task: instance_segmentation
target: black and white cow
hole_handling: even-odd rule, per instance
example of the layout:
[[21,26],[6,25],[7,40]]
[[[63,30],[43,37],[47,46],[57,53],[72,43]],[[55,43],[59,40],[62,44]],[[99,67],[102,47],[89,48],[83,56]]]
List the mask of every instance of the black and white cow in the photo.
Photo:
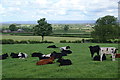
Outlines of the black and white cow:
[[63,59],[61,58],[56,61],[60,63],[59,66],[70,65],[72,64],[71,60],[67,59]]
[[33,52],[35,53],[32,53],[31,57],[42,57],[43,54],[38,52]]
[[112,61],[115,61],[115,56],[118,49],[117,49],[114,47],[100,47],[100,61],[102,61],[103,54],[107,54],[105,55],[110,54],[112,55]]
[[10,54],[11,58],[19,58],[18,54],[16,53],[11,52],[13,53]]
[[69,50],[70,48],[70,46],[66,46],[64,47],[60,47],[61,50]]
[[19,55],[19,59],[24,59],[28,57],[29,56],[25,53],[19,52],[18,57]]
[[61,53],[67,54],[71,54],[73,52],[70,50],[62,50]]
[[91,53],[91,57],[95,56],[94,55],[94,53],[98,53],[96,54],[99,55],[100,47],[101,46],[97,45],[95,46],[89,46],[90,51]]
[[2,60],[7,59],[8,55],[7,53],[5,54],[0,55],[0,60]]
[[55,59],[59,59],[63,57],[61,56],[65,56],[65,54],[59,53],[58,53],[54,51],[55,52],[52,52],[50,56],[52,57],[52,55]]

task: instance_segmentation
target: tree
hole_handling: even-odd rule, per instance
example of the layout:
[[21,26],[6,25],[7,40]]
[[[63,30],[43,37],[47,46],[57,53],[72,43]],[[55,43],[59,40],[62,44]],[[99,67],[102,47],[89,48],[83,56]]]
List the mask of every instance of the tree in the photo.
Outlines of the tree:
[[42,42],[44,40],[44,36],[50,35],[52,33],[52,29],[51,24],[47,23],[48,22],[44,19],[46,18],[43,18],[37,21],[38,25],[34,26],[33,29],[34,35],[37,35],[42,37]]
[[69,25],[65,25],[64,27],[64,31],[68,31],[69,29]]
[[9,30],[14,31],[18,30],[17,29],[17,28],[15,24],[12,24],[9,26]]
[[108,16],[110,15],[100,18],[96,21],[96,26],[95,24],[94,30],[95,31],[91,32],[91,36],[95,39],[99,40],[99,42],[106,42],[107,40],[114,39],[118,37],[118,29],[119,27],[117,23],[117,19],[113,16]]

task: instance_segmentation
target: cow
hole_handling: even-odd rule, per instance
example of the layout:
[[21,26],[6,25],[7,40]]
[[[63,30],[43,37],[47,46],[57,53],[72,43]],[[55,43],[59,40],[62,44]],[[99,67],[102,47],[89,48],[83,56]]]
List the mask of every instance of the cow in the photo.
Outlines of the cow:
[[37,52],[33,52],[35,53],[32,53],[31,57],[40,57],[44,54]]
[[64,47],[60,47],[61,50],[69,50],[70,48],[70,46],[66,46]]
[[99,55],[100,47],[101,46],[97,45],[95,46],[89,46],[89,47],[91,54],[92,59],[94,55],[94,53],[98,53],[96,54]]
[[29,56],[25,53],[19,52],[18,57],[19,55],[19,59],[24,59],[28,57]]
[[54,60],[54,57],[53,56],[47,59],[42,59],[35,64],[37,65],[43,65],[48,64],[52,64]]
[[55,45],[51,45],[46,48],[59,48],[55,46]]
[[43,54],[38,52],[34,52],[34,54],[33,52],[31,56],[34,57],[38,57],[40,61],[42,59],[47,59],[51,57],[49,55],[49,57]]
[[7,59],[8,55],[7,53],[5,54],[0,55],[0,60],[2,60]]
[[56,61],[60,63],[59,66],[70,65],[72,64],[71,60],[67,59],[63,59],[61,58]]
[[56,59],[62,58],[62,56],[66,56],[66,54],[64,53],[58,53],[54,51],[53,51],[50,56],[54,56],[55,60]]
[[112,61],[115,61],[115,56],[118,49],[117,49],[114,47],[100,47],[100,61],[102,61],[102,58],[103,54],[111,54],[112,56]]
[[[97,55],[93,57],[93,60],[96,61],[100,61],[100,55]],[[104,53],[102,59],[102,60],[106,60],[106,57]]]
[[62,50],[61,53],[70,54],[73,52],[70,50]]
[[120,58],[120,54],[116,54],[115,57],[116,58]]
[[11,52],[13,53],[10,54],[11,58],[19,58],[18,54],[16,53]]

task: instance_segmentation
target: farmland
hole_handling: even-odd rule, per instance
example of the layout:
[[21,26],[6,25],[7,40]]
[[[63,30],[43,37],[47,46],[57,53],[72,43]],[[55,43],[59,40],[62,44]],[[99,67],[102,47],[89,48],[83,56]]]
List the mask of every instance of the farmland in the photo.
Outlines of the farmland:
[[[20,41],[21,40],[30,40],[41,41],[41,36],[18,36],[6,35],[2,35],[2,39],[11,39]],[[78,38],[74,37],[76,38],[72,37],[57,37],[49,36],[45,36],[45,40],[50,41],[52,41],[56,43],[59,43],[60,40],[64,40],[71,41],[80,40],[84,38]],[[85,38],[83,39],[87,39],[89,38]]]
[[56,51],[58,52],[61,50],[57,49],[51,49],[45,48],[49,45],[53,45],[51,44],[47,44],[48,43],[44,44],[21,44],[7,45],[3,45],[2,48],[2,52],[5,53],[18,52],[24,52],[28,54],[30,56],[26,59],[13,59],[9,57],[8,59],[4,60],[3,59],[2,77],[5,78],[118,78],[118,59],[115,61],[111,61],[111,60],[110,56],[107,56],[107,60],[102,62],[96,61],[92,61],[90,55],[89,49],[88,46],[93,45],[98,45],[106,47],[114,46],[114,47],[118,48],[118,46],[119,45],[110,43],[112,44],[103,43],[105,44],[99,43],[83,43],[75,44],[69,43],[71,44],[65,43],[55,43],[56,46],[60,47],[68,45],[71,46],[71,50],[74,52],[72,54],[68,54],[70,55],[64,57],[65,59],[69,59],[71,60],[73,64],[69,66],[64,66],[58,67],[59,63],[55,62],[54,64],[50,64],[46,65],[38,66],[35,65],[38,60],[38,58],[35,58],[31,57],[31,53],[37,51],[41,52],[45,54],[48,54],[52,52],[52,51]]

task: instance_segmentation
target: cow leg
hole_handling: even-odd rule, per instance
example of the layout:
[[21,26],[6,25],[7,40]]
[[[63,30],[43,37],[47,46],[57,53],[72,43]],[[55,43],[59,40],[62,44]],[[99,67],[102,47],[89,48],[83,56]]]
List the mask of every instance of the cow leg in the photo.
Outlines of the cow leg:
[[115,61],[115,54],[112,54],[112,61]]
[[103,54],[104,53],[100,52],[100,61],[102,61],[102,58]]

